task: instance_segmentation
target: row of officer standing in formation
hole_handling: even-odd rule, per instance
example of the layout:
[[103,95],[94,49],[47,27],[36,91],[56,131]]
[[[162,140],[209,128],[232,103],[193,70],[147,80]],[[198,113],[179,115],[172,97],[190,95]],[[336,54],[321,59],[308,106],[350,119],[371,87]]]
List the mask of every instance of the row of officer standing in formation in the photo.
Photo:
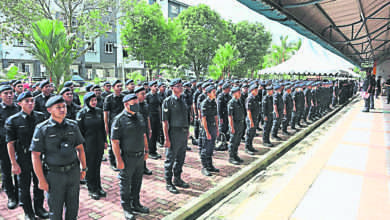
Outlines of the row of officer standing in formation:
[[[52,84],[47,80],[35,84],[32,91],[25,91],[20,80],[3,83],[0,87],[1,164],[3,188],[8,197],[8,209],[14,209],[20,204],[24,210],[26,219],[44,218],[61,219],[65,208],[65,219],[76,219],[79,207],[79,195],[80,183],[86,182],[90,197],[97,200],[107,195],[101,185],[100,169],[104,154],[104,149],[108,147],[108,159],[113,170],[119,171],[121,203],[126,219],[134,219],[134,213],[149,213],[149,209],[140,203],[140,192],[143,174],[152,175],[152,171],[146,167],[146,161],[149,157],[157,160],[162,157],[157,150],[157,145],[166,146],[164,168],[164,175],[167,190],[174,194],[180,193],[176,187],[186,188],[191,187],[181,177],[186,151],[191,149],[187,144],[190,136],[194,145],[198,145],[202,166],[202,175],[209,176],[220,171],[212,162],[213,150],[228,151],[230,164],[239,165],[244,161],[238,156],[238,148],[241,141],[245,141],[245,152],[252,155],[257,152],[252,143],[257,130],[263,130],[262,138],[264,147],[273,147],[269,136],[280,142],[279,132],[290,136],[287,127],[296,128],[321,118],[333,106],[346,102],[357,90],[357,81],[337,81],[333,82],[313,81],[277,81],[243,80],[219,81],[207,80],[202,82],[192,81],[184,82],[180,79],[170,80],[168,89],[165,83],[154,81],[144,83],[136,87],[134,81],[130,79],[124,83],[118,79],[113,82],[105,82],[102,86],[89,84],[86,88],[83,107],[71,81],[65,82],[62,90],[55,96]],[[44,195],[43,191],[47,192],[48,211],[43,208]],[[31,179],[33,183],[33,202],[30,195]],[[190,135],[189,126],[194,125],[194,133]],[[217,138],[221,144],[216,147]]]

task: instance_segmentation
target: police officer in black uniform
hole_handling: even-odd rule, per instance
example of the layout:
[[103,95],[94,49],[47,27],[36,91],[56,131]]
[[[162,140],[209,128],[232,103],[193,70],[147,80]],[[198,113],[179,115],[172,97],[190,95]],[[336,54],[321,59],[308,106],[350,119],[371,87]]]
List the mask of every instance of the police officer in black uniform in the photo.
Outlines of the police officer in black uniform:
[[5,135],[6,134],[5,129],[5,123],[7,118],[15,114],[19,111],[19,107],[13,102],[14,95],[11,86],[7,85],[2,85],[0,88],[0,92],[2,101],[0,104],[0,159],[2,182],[3,188],[7,195],[8,199],[8,209],[15,209],[18,204],[18,182],[16,176],[13,177],[11,170],[11,162],[8,153],[7,149],[7,145]]
[[200,128],[200,120],[197,100],[198,102],[198,98],[202,93],[202,83],[200,82],[199,81],[196,85],[196,90],[193,94],[193,102],[194,120],[194,128],[193,145],[197,145],[200,143],[198,143]]
[[[47,192],[48,198],[48,203],[50,210],[50,218],[54,220],[62,219],[64,207],[65,207],[65,219],[77,219],[79,203],[80,180],[83,179],[87,170],[83,144],[84,140],[78,126],[76,121],[65,118],[66,114],[66,107],[65,100],[60,96],[53,96],[47,101],[46,106],[51,114],[49,119],[37,125],[35,129],[31,146],[33,167],[39,182],[39,188]],[[44,174],[44,166],[46,171]],[[80,163],[82,168],[80,170]]]
[[283,112],[282,127],[282,131],[284,135],[290,135],[290,134],[287,130],[287,128],[291,120],[291,118],[293,107],[293,103],[291,93],[291,85],[286,85],[285,87],[285,91],[283,95],[283,101],[284,105]]
[[45,80],[41,82],[39,87],[41,88],[41,94],[35,96],[35,108],[34,110],[44,113],[46,119],[50,117],[50,113],[47,110],[45,106],[46,103],[50,97],[55,96],[50,92],[52,91],[50,82],[47,80]]
[[122,92],[123,95],[127,95],[133,93],[134,93],[135,86],[134,81],[135,80],[130,79],[125,82],[126,90]]
[[245,105],[247,113],[246,120],[246,124],[247,128],[246,129],[245,148],[245,152],[249,154],[250,155],[254,155],[257,150],[253,148],[253,140],[256,134],[256,130],[259,123],[260,104],[258,100],[258,85],[254,84],[250,86],[249,91],[249,95],[246,101]]
[[[168,191],[175,194],[179,193],[175,186],[185,188],[189,188],[188,184],[182,180],[181,176],[183,164],[184,164],[187,146],[187,140],[189,133],[189,112],[185,102],[181,96],[183,89],[181,79],[175,79],[170,82],[173,94],[165,99],[163,103],[162,110],[163,132],[164,132],[166,152],[166,159],[164,164],[165,172],[166,187]],[[172,176],[174,176],[174,180],[172,184]]]
[[18,80],[13,83],[14,93],[14,97],[13,101],[15,102],[17,101],[17,97],[21,94],[23,93],[23,84],[21,80]]
[[[228,103],[231,99],[231,97],[230,92],[231,88],[229,83],[225,83],[222,87],[222,92],[218,95],[217,100],[217,107],[219,119],[219,132],[225,135],[226,140],[229,140],[229,130],[228,111]],[[225,146],[225,149],[215,149],[218,150],[227,150]]]
[[231,91],[233,97],[228,104],[228,112],[230,132],[231,134],[229,148],[229,162],[233,164],[238,165],[244,161],[238,156],[238,146],[239,148],[241,138],[245,129],[245,107],[240,98],[241,94],[239,87],[234,87]]
[[101,95],[103,100],[104,102],[104,100],[108,95],[112,94],[111,87],[111,83],[107,81],[105,82],[104,82],[103,86],[104,90]]
[[[162,110],[162,104],[165,99],[167,96],[165,92],[166,90],[166,85],[164,83],[160,82],[158,82],[157,86],[158,90],[158,94],[160,101],[161,105],[160,107]],[[162,123],[161,123],[159,135],[158,141],[161,147],[164,145],[164,135],[163,130]],[[161,113],[161,118],[162,116],[162,111]]]
[[295,89],[293,93],[292,92],[293,104],[293,109],[291,123],[291,128],[294,129],[298,129],[295,127],[296,123],[299,127],[303,127],[300,123],[302,113],[304,109],[304,96],[302,90],[302,86],[301,84],[297,84]]
[[39,95],[40,94],[41,94],[40,82],[36,82],[34,85],[36,89],[35,90],[33,93],[34,98],[35,97]]
[[149,154],[150,158],[154,159],[158,159],[162,157],[159,153],[158,155],[156,144],[158,138],[160,134],[161,122],[161,101],[157,93],[157,81],[152,81],[150,82],[149,83],[150,91],[147,95],[146,97],[146,101],[149,107],[149,114],[151,129],[151,135],[149,145]]
[[218,122],[217,105],[215,101],[216,95],[216,88],[213,86],[208,86],[206,89],[206,93],[208,97],[201,103],[202,127],[203,127],[202,134],[202,141],[203,145],[201,151],[201,160],[203,168],[202,169],[202,174],[206,176],[211,176],[211,172],[219,172],[219,169],[215,168],[212,162],[212,158],[216,139],[219,134],[218,127]]
[[[122,92],[122,82],[119,80],[115,80],[112,85],[115,92],[111,94],[106,97],[103,105],[104,117],[105,129],[107,134],[110,134],[110,131],[112,122],[116,115],[117,115],[123,111],[123,101],[124,95],[120,92]],[[112,146],[110,146],[109,149],[109,159],[111,167],[114,171],[120,171],[116,168],[115,159],[115,158],[112,151]]]
[[270,141],[269,137],[272,126],[273,118],[272,111],[273,113],[273,99],[272,94],[273,96],[273,90],[272,86],[268,86],[265,88],[267,93],[264,97],[263,95],[262,105],[263,121],[264,119],[263,130],[263,145],[267,147],[272,147],[273,145]]
[[116,116],[113,122],[111,132],[111,139],[117,166],[120,171],[119,177],[120,181],[120,187],[121,203],[126,219],[135,219],[133,212],[149,213],[149,209],[141,205],[140,200],[140,192],[144,170],[144,160],[146,160],[148,155],[148,147],[146,131],[146,123],[143,116],[139,113],[137,95],[133,93],[123,97],[124,110]]
[[62,95],[62,96],[65,101],[67,109],[66,118],[73,120],[76,120],[76,116],[77,112],[82,108],[80,106],[74,103],[73,94],[72,90],[68,87],[64,87],[60,92],[59,94]]
[[72,81],[68,81],[64,83],[64,87],[67,87],[71,89],[73,96],[73,101],[75,104],[80,106],[81,104],[79,96],[75,91],[74,93],[74,85]]
[[280,85],[276,85],[274,86],[273,103],[273,119],[272,134],[272,138],[277,140],[279,141],[283,140],[278,136],[278,132],[282,121],[283,112],[284,108],[283,98],[281,92],[282,92],[282,88]]
[[97,101],[97,103],[96,107],[103,109],[101,108],[103,108],[104,100],[104,98],[103,100],[101,93],[102,95],[101,87],[98,85],[94,85],[91,89],[91,91],[95,93]]
[[[43,191],[38,188],[38,180],[33,170],[31,158],[31,153],[29,150],[34,130],[36,125],[45,120],[43,113],[33,111],[34,107],[34,101],[32,93],[28,91],[23,93],[18,96],[17,101],[23,110],[7,118],[5,129],[6,127],[6,141],[8,144],[8,151],[12,167],[12,172],[16,175],[18,175],[19,189],[19,196],[20,200],[23,204],[23,208],[25,215],[25,219],[35,219],[35,215],[43,219],[49,218],[49,213],[43,208],[44,196]],[[34,206],[34,211],[31,201],[30,189],[31,183],[31,179],[33,180]]]
[[97,200],[101,198],[106,196],[106,192],[103,189],[101,185],[101,179],[100,172],[101,168],[102,156],[104,152],[104,148],[107,143],[105,128],[104,126],[103,111],[101,108],[97,107],[97,98],[96,94],[92,92],[87,92],[84,97],[84,106],[77,114],[76,119],[81,132],[85,140],[84,144],[86,160],[88,170],[86,174],[87,185],[90,198]]

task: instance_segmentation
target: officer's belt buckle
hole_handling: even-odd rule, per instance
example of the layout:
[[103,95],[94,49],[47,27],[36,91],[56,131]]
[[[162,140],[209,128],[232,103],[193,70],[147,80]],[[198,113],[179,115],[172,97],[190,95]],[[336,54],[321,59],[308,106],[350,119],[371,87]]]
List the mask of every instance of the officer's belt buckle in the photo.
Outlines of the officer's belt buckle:
[[47,164],[47,167],[49,171],[56,172],[66,172],[72,169],[76,165],[78,161],[77,160],[75,161],[70,164],[62,166],[55,166]]

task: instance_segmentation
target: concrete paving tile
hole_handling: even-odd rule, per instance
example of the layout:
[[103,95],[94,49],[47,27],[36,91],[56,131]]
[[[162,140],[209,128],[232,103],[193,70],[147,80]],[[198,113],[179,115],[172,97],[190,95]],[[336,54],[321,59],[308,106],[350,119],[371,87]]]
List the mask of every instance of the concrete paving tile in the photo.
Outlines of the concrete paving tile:
[[358,147],[350,145],[340,144],[333,153],[328,162],[327,163],[328,166],[337,166],[343,168],[358,169],[356,170],[364,171],[366,167],[368,148],[364,147]]

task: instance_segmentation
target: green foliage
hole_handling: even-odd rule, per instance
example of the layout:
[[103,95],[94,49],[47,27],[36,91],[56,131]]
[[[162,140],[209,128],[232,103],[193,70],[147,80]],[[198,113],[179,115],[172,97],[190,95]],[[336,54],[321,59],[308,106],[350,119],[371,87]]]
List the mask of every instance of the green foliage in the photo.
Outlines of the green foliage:
[[145,76],[144,76],[139,72],[134,72],[127,74],[126,77],[134,80],[134,82],[136,82],[141,81],[141,82],[146,80]]
[[185,48],[184,55],[181,60],[181,63],[190,66],[195,73],[196,77],[199,78],[200,74],[208,71],[208,68],[211,63],[214,56],[219,45],[223,45],[232,40],[232,34],[228,27],[228,23],[221,19],[220,15],[203,4],[199,4],[201,5],[190,7],[182,12],[181,12],[177,18],[181,28],[187,39],[187,43]]
[[166,21],[163,15],[159,4],[150,5],[145,1],[123,0],[122,3],[122,11],[123,15],[120,19],[120,23],[123,27],[121,33],[121,38],[124,45],[128,46],[127,49],[130,55],[134,57],[135,59],[144,61],[149,69],[150,77],[151,79],[153,70],[157,70],[164,64],[174,64],[178,62],[178,58],[182,56],[184,50],[185,40],[184,35],[178,27],[176,22],[172,21]]
[[14,66],[13,66],[7,71],[6,76],[6,78],[9,79],[16,79],[18,74],[18,67]]
[[223,78],[223,79],[230,76],[231,70],[233,67],[237,66],[241,59],[239,58],[240,54],[236,47],[228,43],[225,43],[224,47],[220,45],[216,52],[216,53],[212,61],[212,65],[210,67],[210,76],[215,80]]
[[70,67],[73,62],[74,53],[76,53],[72,48],[70,41],[66,33],[66,29],[61,21],[44,19],[32,24],[31,45],[27,51],[37,58],[41,63],[45,66],[50,78],[54,83],[56,88],[60,89],[60,83],[68,80],[71,78]]
[[93,81],[95,85],[99,85],[101,81],[102,80],[98,77],[95,77],[93,80]]
[[301,41],[300,39],[296,42],[288,42],[288,36],[281,36],[280,39],[280,45],[277,45],[273,44],[268,54],[264,57],[263,68],[266,68],[271,67],[277,65],[287,60],[298,51],[301,45]]

